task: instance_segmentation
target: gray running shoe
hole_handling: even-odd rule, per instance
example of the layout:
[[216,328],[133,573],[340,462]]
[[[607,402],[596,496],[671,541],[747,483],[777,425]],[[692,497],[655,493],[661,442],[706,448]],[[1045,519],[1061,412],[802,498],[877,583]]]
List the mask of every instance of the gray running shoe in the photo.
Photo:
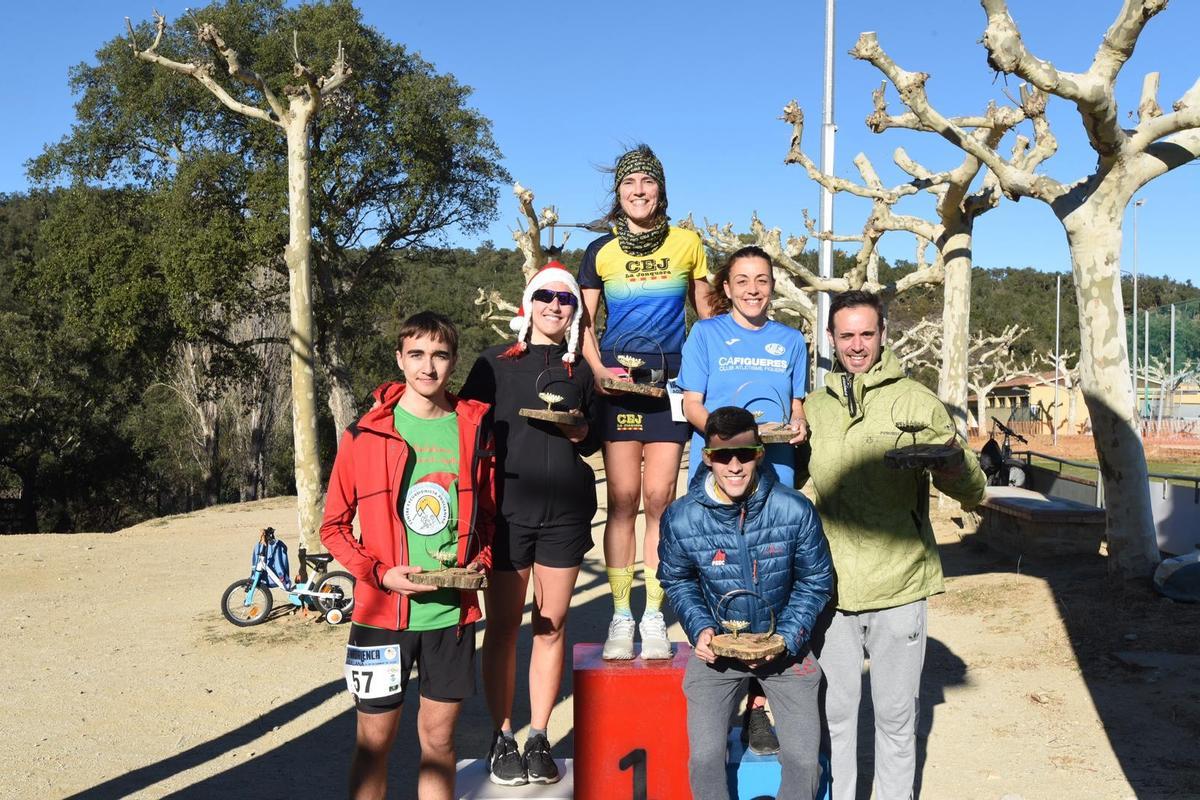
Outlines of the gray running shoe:
[[636,625],[632,617],[618,614],[613,616],[608,629],[608,635],[603,647],[602,658],[606,660],[631,660],[634,656],[633,642]]
[[670,659],[673,654],[672,646],[667,636],[667,631],[664,616],[661,612],[645,613],[639,625],[640,636],[642,641],[641,654],[642,658],[651,660]]

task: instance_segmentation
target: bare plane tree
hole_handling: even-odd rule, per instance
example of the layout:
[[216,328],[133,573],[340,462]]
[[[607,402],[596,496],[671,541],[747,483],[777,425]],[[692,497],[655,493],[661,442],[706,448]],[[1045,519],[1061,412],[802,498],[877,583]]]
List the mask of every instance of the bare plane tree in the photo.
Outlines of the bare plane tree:
[[[976,399],[975,419],[979,434],[984,433],[987,401],[992,392],[1001,384],[1019,377],[1036,375],[1032,359],[1019,359],[1011,345],[1028,333],[1028,329],[1014,324],[1007,327],[999,334],[990,336],[979,330],[970,338],[966,352],[967,384]],[[903,333],[890,345],[901,361],[908,369],[925,368],[934,370],[938,368],[934,358],[942,337],[942,327],[926,318]]]
[[271,434],[278,420],[287,407],[287,371],[280,356],[286,344],[287,315],[269,308],[236,320],[231,332],[242,341],[253,342],[247,346],[254,365],[252,374],[241,378],[231,385],[224,399],[236,440],[232,445],[237,452],[235,463],[239,464],[239,497],[241,501],[261,499],[267,495],[267,464]]
[[[782,119],[793,127],[786,163],[801,165],[812,180],[832,192],[843,192],[872,201],[872,209],[860,234],[847,236],[818,231],[806,212],[805,224],[811,237],[824,240],[860,243],[853,267],[843,277],[821,278],[798,261],[807,239],[794,237],[784,243],[779,229],[767,229],[755,216],[751,229],[754,238],[787,273],[791,283],[777,283],[778,309],[805,318],[811,328],[816,316],[811,292],[862,289],[880,294],[886,302],[899,293],[917,286],[943,284],[943,334],[940,340],[939,396],[951,411],[961,437],[967,436],[967,359],[970,313],[973,227],[978,217],[998,204],[1001,195],[998,180],[969,152],[955,168],[935,173],[911,158],[903,148],[897,148],[892,160],[911,180],[886,188],[869,158],[861,152],[854,160],[862,182],[825,174],[802,149],[804,113],[794,99],[784,109]],[[998,107],[991,103],[982,115],[954,119],[985,147],[995,148],[1010,131],[1026,120],[1033,121],[1034,146],[1026,136],[1018,136],[1013,147],[1013,159],[1031,170],[1055,152],[1057,145],[1044,118],[1046,95],[1042,91],[1022,89],[1019,107]],[[916,268],[894,283],[884,284],[879,280],[877,243],[886,232],[908,232],[918,238]],[[889,115],[882,86],[873,93],[874,110],[865,122],[876,134],[894,128],[934,132],[912,113]],[[935,221],[894,212],[894,207],[901,199],[926,191],[937,198]],[[707,224],[701,233],[709,247],[721,253],[740,245],[741,240],[728,225],[723,229]],[[925,247],[932,243],[936,254],[931,264],[925,260]],[[987,172],[979,189],[971,190],[981,171]]]
[[968,349],[968,385],[976,400],[976,419],[980,435],[986,433],[986,410],[991,393],[1001,384],[1018,378],[1034,375],[1033,365],[1030,360],[1020,361],[1010,346],[1029,330],[1012,324],[997,336],[987,336],[979,330],[971,339]]
[[[512,233],[513,238],[524,257],[522,271],[526,284],[535,273],[549,262],[549,255],[541,242],[542,231],[558,222],[558,215],[553,207],[547,206],[539,213],[533,208],[534,193],[517,182],[512,187],[524,220],[524,226],[520,221]],[[477,286],[478,294],[473,304],[484,307],[479,319],[491,323],[491,328],[504,338],[510,337],[512,332],[507,329],[507,323],[518,313],[518,305],[506,300],[498,290],[487,290]],[[564,247],[569,238],[569,232],[564,232],[562,243],[558,248]],[[499,327],[498,322],[504,323],[505,328]]]
[[[165,382],[154,384],[166,388],[175,394],[183,409],[188,425],[187,449],[199,470],[204,507],[211,506],[220,502],[221,486],[221,471],[220,467],[222,434],[221,406],[218,390],[209,379],[210,365],[213,354],[211,345],[204,342],[184,341],[172,346],[173,362],[169,369],[169,376]],[[188,501],[189,509],[193,501],[190,495]]]
[[[967,152],[959,166],[942,173],[933,173],[909,157],[903,148],[897,148],[893,159],[895,164],[916,181],[937,181],[926,189],[937,197],[935,222],[920,220],[919,234],[934,243],[943,265],[943,333],[938,388],[939,397],[949,407],[961,437],[967,434],[968,346],[970,323],[972,252],[974,226],[978,217],[998,205],[1001,194],[996,176],[987,170],[979,189],[972,191],[972,186],[983,166],[981,160]],[[958,118],[957,122],[963,129],[973,129],[971,136],[989,148],[997,147],[1007,132],[1025,120],[1033,121],[1034,143],[1024,136],[1016,136],[1011,157],[1025,168],[1033,169],[1056,152],[1057,144],[1044,117],[1047,97],[1044,92],[1022,89],[1019,107],[998,107],[992,104],[982,116]],[[913,114],[891,115],[887,112],[884,87],[873,92],[874,111],[867,119],[868,127],[877,133],[893,128],[932,131]]]
[[1159,433],[1174,426],[1174,420],[1168,420],[1164,425],[1164,414],[1174,414],[1174,401],[1176,393],[1185,384],[1197,378],[1197,365],[1191,361],[1186,361],[1172,372],[1170,365],[1155,355],[1145,368],[1150,380],[1159,383],[1158,400],[1153,413],[1142,424],[1151,424]]
[[214,76],[217,71],[216,63],[184,63],[161,56],[157,50],[167,28],[164,16],[155,11],[156,32],[153,42],[145,50],[139,47],[129,18],[125,18],[135,57],[195,80],[230,110],[248,118],[276,126],[286,134],[288,164],[289,240],[284,252],[289,274],[291,376],[294,448],[300,546],[313,550],[321,549],[317,534],[320,523],[320,471],[317,431],[311,255],[312,239],[309,178],[311,121],[325,100],[351,77],[351,70],[340,51],[327,76],[317,76],[303,63],[293,36],[294,67],[293,74],[300,84],[286,87],[286,107],[262,77],[241,63],[239,53],[227,44],[213,24],[200,24],[197,37],[224,66],[230,78],[244,85],[267,106],[246,104],[233,96]]
[[[1076,392],[1079,382],[1079,363],[1078,354],[1074,352],[1066,352],[1056,355],[1052,349],[1041,356],[1042,362],[1054,370],[1058,381],[1067,395],[1067,416],[1065,422],[1061,419],[1057,408],[1054,412],[1053,426],[1061,430],[1065,429],[1068,434],[1076,433],[1077,429],[1076,417],[1077,413]],[[1053,385],[1056,379],[1050,375],[1039,375],[1034,385]]]
[[890,331],[888,333],[888,346],[906,368],[933,367],[932,359],[938,351],[942,336],[942,322],[924,318],[897,335]]
[[996,177],[1004,194],[1013,197],[1030,197],[1047,203],[1064,228],[1070,251],[1078,304],[1081,340],[1081,383],[1089,411],[1104,482],[1111,567],[1127,578],[1144,578],[1159,559],[1148,485],[1148,472],[1137,423],[1124,334],[1125,324],[1119,277],[1123,213],[1134,194],[1153,179],[1200,157],[1200,80],[1195,83],[1166,114],[1157,102],[1158,72],[1145,75],[1134,129],[1122,128],[1114,84],[1147,22],[1167,7],[1167,0],[1125,0],[1084,72],[1062,70],[1028,50],[1004,0],[980,0],[988,21],[982,41],[991,66],[1001,73],[1016,75],[1041,91],[1074,104],[1097,160],[1093,173],[1066,182],[1038,173],[1015,159],[1007,159],[930,105],[925,89],[929,74],[904,70],[885,52],[874,33],[862,33],[850,55],[871,63],[884,74],[919,121],[982,162]]

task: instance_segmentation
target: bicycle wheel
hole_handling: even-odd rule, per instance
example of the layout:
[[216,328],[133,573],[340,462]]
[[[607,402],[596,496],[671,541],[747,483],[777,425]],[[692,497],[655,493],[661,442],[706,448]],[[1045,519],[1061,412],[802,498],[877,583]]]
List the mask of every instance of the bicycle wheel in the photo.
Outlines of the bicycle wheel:
[[335,609],[341,613],[343,619],[348,619],[354,606],[354,577],[349,573],[342,571],[334,571],[326,574],[320,583],[318,590],[322,594],[331,593],[337,596],[336,598],[318,598],[318,603],[324,613],[328,616],[329,612]]
[[269,588],[260,582],[249,599],[251,583],[250,579],[242,579],[231,584],[224,592],[221,603],[222,613],[229,622],[239,627],[244,627],[259,624],[266,620],[272,610],[273,598]]

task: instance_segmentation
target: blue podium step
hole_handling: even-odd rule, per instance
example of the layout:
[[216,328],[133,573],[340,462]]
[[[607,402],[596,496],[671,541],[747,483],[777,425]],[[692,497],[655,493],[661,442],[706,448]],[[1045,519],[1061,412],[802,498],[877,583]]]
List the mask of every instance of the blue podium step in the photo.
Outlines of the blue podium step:
[[[740,727],[733,727],[728,738],[728,753],[726,766],[729,795],[737,800],[771,800],[777,794],[781,781],[781,767],[776,755],[762,756],[750,752],[742,743]],[[821,753],[820,764],[822,772],[817,795],[817,800],[831,800],[831,795],[827,757]]]

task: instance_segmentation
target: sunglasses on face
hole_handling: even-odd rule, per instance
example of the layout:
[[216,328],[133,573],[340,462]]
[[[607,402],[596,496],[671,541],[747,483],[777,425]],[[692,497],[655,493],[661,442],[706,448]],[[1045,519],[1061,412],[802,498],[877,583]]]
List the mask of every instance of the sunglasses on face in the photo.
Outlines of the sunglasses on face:
[[576,307],[578,301],[575,295],[568,291],[555,291],[547,289],[538,289],[531,294],[532,300],[548,304],[557,299],[560,305]]
[[707,447],[702,450],[712,461],[722,464],[727,464],[735,458],[741,463],[748,463],[756,459],[758,455],[762,453],[764,449],[762,445],[729,447]]

